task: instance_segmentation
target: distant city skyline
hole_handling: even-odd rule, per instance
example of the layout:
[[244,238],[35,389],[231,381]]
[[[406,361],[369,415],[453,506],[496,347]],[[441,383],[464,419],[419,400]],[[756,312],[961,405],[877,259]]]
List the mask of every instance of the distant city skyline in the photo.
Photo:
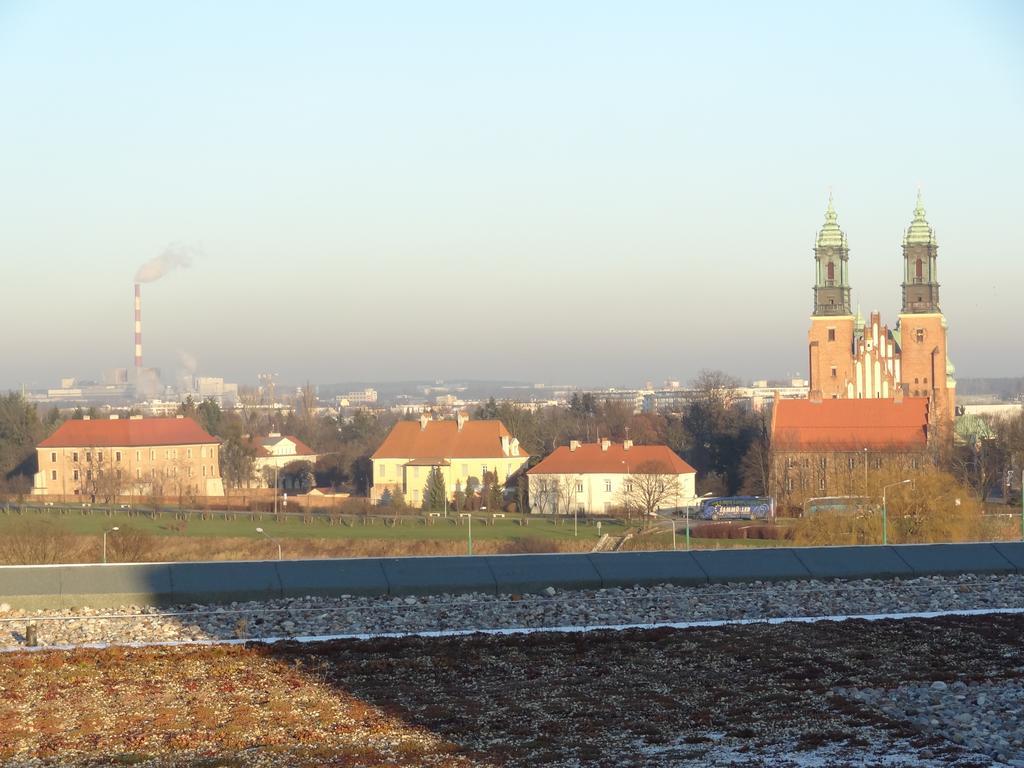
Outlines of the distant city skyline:
[[1020,288],[1024,283],[1024,236],[1015,230],[1024,198],[1024,9],[1014,2],[732,5],[531,3],[502,7],[465,2],[372,4],[128,3],[15,2],[0,3],[0,84],[5,94],[0,136],[4,332],[0,336],[0,389],[54,386],[62,375],[101,379],[104,369],[133,367],[133,276],[170,247],[192,264],[142,286],[145,365],[161,368],[167,383],[185,368],[251,385],[260,371],[276,371],[286,383],[466,379],[633,386],[720,369],[744,379],[808,376],[806,340],[814,277],[813,244],[831,189],[839,224],[849,237],[852,304],[894,326],[900,306],[901,244],[919,189],[939,243],[938,272],[952,360],[962,378],[1023,375]]

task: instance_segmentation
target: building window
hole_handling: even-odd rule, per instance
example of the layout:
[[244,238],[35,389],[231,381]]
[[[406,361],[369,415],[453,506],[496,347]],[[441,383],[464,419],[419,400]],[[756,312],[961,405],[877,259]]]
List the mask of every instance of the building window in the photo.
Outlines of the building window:
[[85,454],[86,462],[91,462],[92,460],[92,452],[88,450]]
[[828,328],[828,341],[832,342],[836,340],[836,332],[835,328]]
[[612,484],[611,480],[605,480],[604,484],[606,493],[610,493],[612,490]]
[[193,468],[190,464],[187,468],[187,475],[188,477],[192,477],[193,473]]
[[141,462],[141,451],[136,451],[136,462]]
[[101,449],[97,454],[97,461],[101,463],[103,460],[103,452]]
[[877,469],[881,469],[882,465],[882,461],[881,457],[876,457],[874,460],[874,468]]
[[150,459],[151,461],[155,461],[156,457],[156,450],[151,448],[150,453]]
[[52,463],[56,463],[57,459],[57,453],[55,452],[51,452],[51,461]]
[[927,385],[928,383],[928,378],[926,377],[924,377],[922,381],[923,384]]
[[120,451],[116,451],[118,452],[115,452],[115,461],[117,462],[121,462],[122,460],[122,454]]
[[627,480],[624,484],[624,489],[627,493],[631,493],[633,489],[633,486],[632,481]]
[[72,453],[72,459],[75,463],[79,461],[79,453],[76,451]]
[[924,342],[925,338],[925,333],[924,329],[915,329],[915,340],[920,343],[920,342]]
[[378,474],[382,479],[385,475],[385,465],[383,464],[379,464],[378,467]]
[[576,492],[579,493],[583,493],[584,491],[584,484],[581,482],[577,482],[576,485]]
[[793,491],[793,480],[791,477],[787,477],[786,480],[786,489],[789,493]]
[[57,481],[57,471],[55,470],[51,470],[51,479],[55,481],[56,479]]
[[823,472],[827,470],[827,458],[822,456],[819,460],[819,464],[820,468]]
[[912,468],[915,470],[919,469],[919,459],[915,457],[914,457],[911,462]]
[[116,470],[116,477],[120,480],[122,477],[122,471],[119,467]]
[[206,477],[207,473],[207,469],[205,465],[202,468],[202,473],[203,477]]
[[73,470],[73,480],[78,481],[80,477],[80,474],[78,469],[74,469],[76,470]]
[[831,378],[834,378],[833,379],[837,378],[837,367],[833,366],[832,368],[831,366]]
[[855,459],[851,456],[848,460],[848,469],[852,471],[855,467]]
[[488,471],[488,466],[487,464],[483,464],[482,467],[482,474],[486,474]]
[[141,479],[141,469],[137,468],[136,471],[136,477],[137,479]]
[[200,458],[206,458],[206,450],[205,446],[201,446],[200,449]]
[[186,457],[189,459],[193,458],[192,457],[192,449],[187,447],[186,452]]
[[826,480],[824,475],[822,475],[819,479],[819,490],[821,491],[825,491],[826,489]]

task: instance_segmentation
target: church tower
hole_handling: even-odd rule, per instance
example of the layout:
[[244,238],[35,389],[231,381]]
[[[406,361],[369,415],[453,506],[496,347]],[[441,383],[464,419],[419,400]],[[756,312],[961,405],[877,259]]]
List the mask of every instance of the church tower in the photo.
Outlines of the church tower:
[[927,396],[931,398],[933,417],[952,420],[955,414],[955,390],[954,369],[947,355],[947,324],[940,307],[937,268],[937,254],[938,246],[934,231],[926,220],[921,195],[919,190],[913,219],[903,238],[903,262],[902,305],[898,326],[902,362],[901,384],[905,394],[911,396]]
[[814,299],[811,327],[808,335],[810,394],[812,398],[843,398],[852,396],[853,378],[853,353],[855,320],[851,307],[848,267],[849,250],[845,233],[840,229],[830,193],[824,224],[817,236],[814,246],[816,278],[813,289]]

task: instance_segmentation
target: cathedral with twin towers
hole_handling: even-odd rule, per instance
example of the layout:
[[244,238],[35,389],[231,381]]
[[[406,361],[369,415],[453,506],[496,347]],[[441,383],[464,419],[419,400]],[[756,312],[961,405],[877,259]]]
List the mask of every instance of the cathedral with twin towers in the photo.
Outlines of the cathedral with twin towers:
[[824,224],[817,235],[814,249],[816,273],[813,310],[808,338],[810,399],[887,399],[901,401],[905,397],[928,397],[931,417],[949,423],[955,416],[956,385],[947,349],[947,323],[940,307],[937,267],[938,246],[935,234],[927,220],[919,191],[913,218],[902,240],[902,306],[894,329],[882,324],[879,313],[873,311],[867,321],[852,309],[849,264],[849,250],[846,234],[840,229],[830,193]]

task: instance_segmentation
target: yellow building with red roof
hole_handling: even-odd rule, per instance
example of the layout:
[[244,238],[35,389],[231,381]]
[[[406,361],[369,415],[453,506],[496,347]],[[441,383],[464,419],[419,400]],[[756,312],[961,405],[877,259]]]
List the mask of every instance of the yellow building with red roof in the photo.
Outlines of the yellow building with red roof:
[[379,503],[385,491],[401,490],[408,504],[415,507],[422,506],[428,477],[435,466],[442,474],[449,499],[457,489],[465,489],[471,481],[481,483],[485,474],[495,474],[498,482],[503,484],[525,466],[530,456],[500,420],[471,420],[460,412],[455,420],[434,420],[425,413],[416,421],[399,421],[371,457],[373,468],[373,480],[370,497],[374,503]]
[[222,496],[224,492],[219,467],[220,440],[206,432],[195,420],[186,417],[121,419],[113,416],[109,419],[74,419],[66,421],[50,436],[37,446],[38,469],[33,486],[33,495],[85,498],[89,501],[116,502],[118,498],[144,495],[167,496]]

